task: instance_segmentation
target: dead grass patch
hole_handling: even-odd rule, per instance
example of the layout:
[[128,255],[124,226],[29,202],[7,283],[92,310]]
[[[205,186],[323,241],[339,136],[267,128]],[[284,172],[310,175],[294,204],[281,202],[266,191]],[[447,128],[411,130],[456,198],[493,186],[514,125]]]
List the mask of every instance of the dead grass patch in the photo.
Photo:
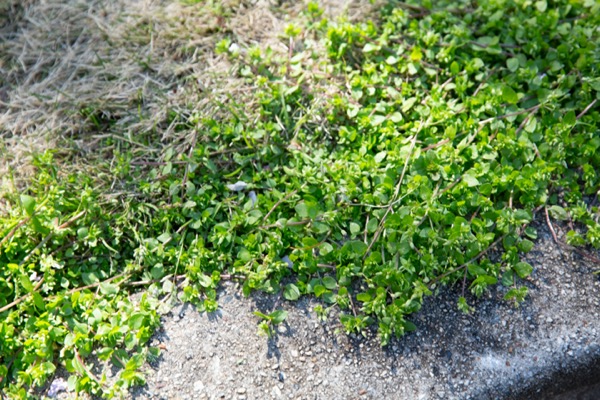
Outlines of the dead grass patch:
[[[7,17],[0,24],[0,153],[0,173],[9,169],[19,176],[26,175],[31,153],[62,146],[92,156],[109,151],[102,143],[107,136],[128,141],[150,157],[159,157],[162,146],[175,146],[179,152],[190,145],[193,127],[186,125],[187,117],[193,113],[214,117],[228,112],[219,105],[227,104],[232,99],[253,108],[249,101],[254,85],[237,76],[234,65],[214,53],[215,44],[223,37],[229,37],[243,47],[254,45],[271,47],[276,51],[287,52],[287,42],[280,37],[286,24],[301,17],[306,2],[287,1],[239,0],[208,1],[194,4],[162,0],[32,0],[19,4],[9,0]],[[345,13],[352,19],[360,18],[373,10],[368,1],[360,0],[341,2],[326,0],[321,3],[332,18]]]

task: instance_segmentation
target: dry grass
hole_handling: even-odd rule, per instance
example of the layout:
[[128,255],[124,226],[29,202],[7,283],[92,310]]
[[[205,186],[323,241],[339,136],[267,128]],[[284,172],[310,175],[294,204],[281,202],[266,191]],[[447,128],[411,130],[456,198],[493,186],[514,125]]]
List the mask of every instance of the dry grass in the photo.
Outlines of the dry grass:
[[[242,47],[251,45],[270,46],[276,51],[287,52],[287,42],[279,37],[289,20],[298,19],[305,2],[290,1],[242,0],[203,1],[198,4],[184,4],[175,0],[44,0],[20,2],[16,0],[4,0],[5,17],[0,22],[0,173],[10,170],[18,175],[26,175],[30,154],[49,148],[65,147],[89,155],[108,150],[97,145],[108,136],[133,143],[148,157],[159,157],[162,146],[174,146],[180,151],[190,144],[193,127],[182,125],[193,112],[212,117],[225,111],[214,104],[228,103],[231,94],[240,103],[251,93],[252,85],[232,72],[234,67],[225,58],[213,54],[216,42],[227,35]],[[372,11],[366,0],[341,1],[328,0],[321,3],[332,18],[346,12],[352,20]]]

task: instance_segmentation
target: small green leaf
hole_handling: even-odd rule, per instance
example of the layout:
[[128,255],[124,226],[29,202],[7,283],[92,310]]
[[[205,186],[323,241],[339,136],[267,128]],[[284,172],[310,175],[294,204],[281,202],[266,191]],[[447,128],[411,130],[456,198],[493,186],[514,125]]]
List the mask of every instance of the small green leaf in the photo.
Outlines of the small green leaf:
[[371,43],[367,43],[362,49],[363,53],[369,53],[374,52],[379,50],[379,46],[376,45]]
[[453,61],[450,66],[450,70],[453,75],[457,75],[460,71],[460,67],[458,63],[455,61]]
[[297,300],[300,296],[300,292],[297,286],[293,284],[289,284],[285,286],[283,294],[285,299],[292,301],[293,301]]
[[387,156],[387,152],[383,151],[378,153],[377,153],[374,158],[374,159],[377,163],[381,163],[386,157]]
[[531,213],[525,210],[519,209],[515,211],[515,219],[520,223],[526,223],[531,222],[532,218],[532,217]]
[[412,108],[415,103],[416,103],[417,99],[416,97],[411,97],[403,101],[402,108],[402,112],[406,114],[406,112]]
[[267,321],[271,320],[271,316],[265,314],[259,311],[254,311],[253,314],[259,317],[264,320],[268,320]]
[[335,278],[334,278],[330,276],[327,276],[322,279],[323,284],[326,288],[330,290],[334,290],[337,286],[337,282],[336,282]]
[[356,256],[360,256],[364,255],[366,251],[368,246],[363,242],[359,240],[353,240],[345,243],[343,247],[345,250],[351,253]]
[[80,239],[85,239],[88,235],[89,229],[85,227],[82,227],[77,230],[77,237]]
[[563,123],[569,126],[574,126],[576,122],[577,121],[575,112],[572,110],[571,110],[567,112],[562,120]]
[[145,318],[146,318],[144,314],[140,313],[136,313],[129,317],[127,321],[128,326],[132,329],[137,330],[141,328],[144,322]]
[[319,297],[324,294],[327,290],[323,285],[318,284],[314,286],[313,290],[316,297]]
[[473,176],[468,173],[467,173],[463,175],[463,180],[467,185],[469,187],[473,187],[479,185],[479,180]]
[[325,242],[321,244],[319,248],[320,248],[320,252],[322,256],[324,256],[332,252],[333,250],[333,246],[329,243]]
[[161,264],[156,264],[150,271],[153,278],[154,279],[159,279],[163,277],[164,275],[164,266]]
[[530,237],[529,238],[534,240],[537,239],[537,231],[535,228],[531,227],[527,227],[524,232],[526,236]]
[[33,299],[35,307],[40,311],[44,311],[46,308],[45,302],[42,296],[37,292],[33,292]]
[[101,292],[105,295],[114,295],[118,293],[119,289],[119,287],[110,283],[111,282],[102,282],[99,286]]
[[555,205],[554,205],[549,208],[549,211],[553,218],[564,221],[568,219],[568,214],[566,210],[562,207]]
[[507,65],[508,69],[512,72],[515,72],[519,67],[519,60],[516,58],[509,58],[507,61]]
[[361,230],[360,226],[356,223],[355,222],[351,222],[350,225],[350,232],[352,235],[352,237],[355,237]]
[[32,197],[27,195],[20,195],[21,205],[22,203],[23,208],[29,216],[33,215],[35,210],[36,202],[35,198]]
[[371,117],[371,125],[375,127],[376,126],[381,125],[386,120],[386,116],[377,114],[376,114]]
[[362,303],[371,301],[372,296],[367,293],[359,293],[356,297],[358,301],[362,302],[364,302]]
[[302,239],[302,243],[305,248],[313,248],[318,246],[319,245],[319,241],[311,237],[305,237]]
[[168,279],[164,281],[162,287],[162,291],[165,293],[171,293],[173,290],[173,286],[174,288],[173,282],[169,279]]
[[29,278],[26,274],[21,274],[20,277],[21,286],[29,293],[33,291],[33,286]]
[[300,202],[302,203],[298,203],[295,207],[296,212],[300,218],[307,218],[308,216],[308,208],[305,202]]
[[288,315],[287,311],[283,310],[277,310],[269,314],[270,320],[271,318],[272,323],[276,325],[281,323],[286,319]]
[[299,216],[303,218],[309,218],[313,219],[318,215],[319,209],[319,208],[317,204],[312,202],[303,201],[303,202],[297,204],[295,208],[296,211]]
[[544,13],[546,11],[547,7],[547,1],[545,0],[538,0],[540,1],[536,1],[535,6],[540,13]]
[[505,102],[512,104],[516,104],[518,101],[518,97],[515,91],[509,86],[504,86],[502,92],[502,97]]
[[534,245],[534,243],[529,240],[525,239],[523,239],[519,244],[519,249],[523,252],[530,252]]
[[417,327],[414,323],[405,320],[402,324],[405,332],[412,332],[416,330],[417,328]]
[[171,234],[167,232],[164,232],[164,233],[157,237],[157,240],[163,244],[171,240]]
[[210,276],[200,273],[198,276],[198,281],[201,286],[205,288],[208,288],[212,286],[213,282]]
[[530,275],[533,269],[533,268],[529,263],[525,262],[520,262],[514,265],[514,267],[515,272],[516,272],[520,278],[525,278]]
[[511,270],[507,270],[503,275],[501,281],[502,285],[508,287],[508,286],[512,286],[514,283],[514,272]]
[[403,119],[403,117],[401,113],[399,112],[395,112],[391,114],[390,119],[392,122],[397,123],[401,122]]
[[466,298],[461,296],[458,301],[457,305],[459,310],[465,314],[469,314],[473,312],[474,310],[474,308],[467,303]]

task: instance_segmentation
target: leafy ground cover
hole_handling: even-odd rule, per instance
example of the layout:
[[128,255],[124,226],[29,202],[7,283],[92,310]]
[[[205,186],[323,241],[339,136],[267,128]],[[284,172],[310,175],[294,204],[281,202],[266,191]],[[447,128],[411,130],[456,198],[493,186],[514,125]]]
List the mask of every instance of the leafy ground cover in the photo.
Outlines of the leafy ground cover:
[[[328,21],[317,3],[309,2],[299,23],[288,25],[282,35],[290,50],[286,54],[267,48],[240,46],[232,34],[216,44],[215,51],[236,67],[232,71],[254,88],[249,103],[234,100],[218,104],[222,111],[217,117],[200,111],[180,118],[173,128],[193,131],[188,151],[173,145],[157,156],[131,150],[153,144],[147,135],[125,143],[108,134],[100,139],[111,155],[86,164],[73,155],[51,150],[35,157],[36,174],[24,189],[6,177],[0,197],[0,388],[14,397],[27,397],[30,389],[44,384],[60,363],[71,375],[71,388],[112,397],[122,389],[144,381],[139,368],[160,350],[144,346],[174,301],[189,301],[209,313],[218,307],[216,289],[222,280],[240,280],[247,295],[256,290],[279,294],[291,301],[308,294],[323,300],[319,312],[325,318],[330,307],[343,309],[341,322],[346,332],[361,332],[375,323],[382,343],[415,328],[409,317],[438,286],[457,283],[463,291],[456,304],[464,313],[473,309],[468,300],[496,284],[504,285],[507,301],[523,302],[528,289],[521,283],[533,270],[520,256],[531,249],[537,232],[528,225],[535,218],[563,222],[572,226],[562,246],[600,247],[598,192],[600,188],[600,145],[598,101],[600,97],[600,5],[590,1],[541,2],[510,1],[388,2],[376,22]],[[287,316],[280,311],[260,316],[259,328],[268,333]],[[105,368],[113,366],[121,370],[116,380],[108,381]],[[76,159],[78,168],[63,167]]]

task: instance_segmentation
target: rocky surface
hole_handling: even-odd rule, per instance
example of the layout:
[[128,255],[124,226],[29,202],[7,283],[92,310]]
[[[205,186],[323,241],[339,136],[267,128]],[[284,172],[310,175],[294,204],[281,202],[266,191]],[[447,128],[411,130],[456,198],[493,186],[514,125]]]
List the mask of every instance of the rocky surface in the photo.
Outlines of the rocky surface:
[[[526,285],[530,288],[527,300],[518,308],[502,300],[506,289],[498,286],[479,299],[468,299],[477,306],[472,315],[460,314],[455,305],[462,288],[446,288],[426,300],[423,309],[412,318],[419,329],[381,348],[373,334],[348,336],[341,332],[335,309],[325,323],[319,320],[312,309],[317,303],[312,298],[289,303],[276,296],[257,295],[244,299],[235,284],[225,286],[220,296],[220,309],[214,314],[201,314],[188,305],[179,306],[164,318],[163,328],[155,336],[152,343],[164,349],[159,360],[148,368],[148,384],[132,391],[131,398],[136,399],[460,399],[596,398],[600,379],[600,320],[598,316],[600,281],[593,271],[598,268],[574,253],[559,250],[544,226],[539,226],[540,238],[526,258],[535,268]],[[271,339],[257,335],[258,318],[251,311],[269,312],[276,308],[284,308],[290,314]]]

